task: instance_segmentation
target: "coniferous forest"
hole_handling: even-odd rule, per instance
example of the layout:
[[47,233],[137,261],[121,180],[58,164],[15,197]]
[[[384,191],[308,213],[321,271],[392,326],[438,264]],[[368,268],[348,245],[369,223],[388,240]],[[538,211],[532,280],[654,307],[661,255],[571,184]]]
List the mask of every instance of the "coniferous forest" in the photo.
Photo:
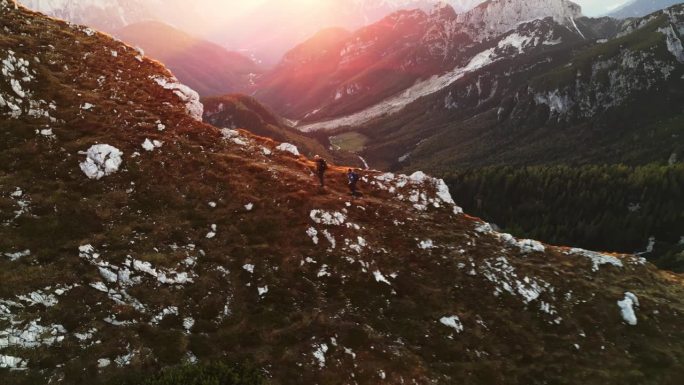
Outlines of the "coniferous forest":
[[563,244],[592,249],[625,252],[644,252],[643,256],[663,268],[680,272],[684,271],[684,164],[668,166],[652,164],[643,166],[610,165],[510,167],[491,167],[454,173],[446,179],[456,200],[465,210],[494,223],[515,236],[539,239],[554,244]]

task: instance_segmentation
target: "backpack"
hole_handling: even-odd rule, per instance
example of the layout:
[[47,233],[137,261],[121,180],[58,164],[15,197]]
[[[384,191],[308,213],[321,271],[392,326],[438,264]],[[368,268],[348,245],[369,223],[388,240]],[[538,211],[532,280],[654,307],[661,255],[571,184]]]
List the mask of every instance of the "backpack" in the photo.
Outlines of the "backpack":
[[326,161],[323,159],[319,159],[318,162],[318,170],[319,172],[323,172],[327,170],[328,166]]

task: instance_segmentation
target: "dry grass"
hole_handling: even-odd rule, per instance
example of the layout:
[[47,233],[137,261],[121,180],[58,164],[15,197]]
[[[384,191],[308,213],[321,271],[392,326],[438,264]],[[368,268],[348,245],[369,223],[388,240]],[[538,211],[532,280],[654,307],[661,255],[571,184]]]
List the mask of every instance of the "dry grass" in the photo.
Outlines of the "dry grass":
[[[561,249],[527,255],[495,238],[474,232],[479,222],[443,207],[419,211],[387,191],[362,182],[363,199],[350,206],[343,167],[330,167],[326,191],[317,189],[311,160],[277,152],[266,157],[260,147],[275,148],[274,142],[242,133],[252,146],[244,147],[222,140],[217,129],[188,119],[178,98],[148,81],[147,76],[164,71],[157,63],[135,61],[135,53],[100,35],[88,37],[59,22],[14,10],[0,20],[15,32],[1,39],[0,53],[10,43],[23,57],[39,53],[42,38],[56,46],[49,54],[70,67],[68,73],[51,68],[47,59],[41,59],[42,87],[37,96],[59,95],[55,141],[35,136],[34,130],[45,122],[0,119],[0,166],[0,207],[13,209],[14,201],[6,196],[20,186],[30,200],[31,212],[0,228],[0,252],[30,249],[32,254],[15,262],[0,257],[0,298],[7,299],[58,284],[80,284],[60,297],[56,307],[31,306],[18,311],[22,322],[40,318],[40,324],[62,324],[69,332],[64,342],[35,349],[4,348],[1,352],[29,359],[28,372],[0,372],[4,384],[35,384],[61,377],[64,384],[103,384],[126,371],[149,372],[184,361],[189,351],[203,360],[216,359],[238,363],[249,357],[268,372],[273,384],[308,383],[377,383],[382,369],[390,382],[486,384],[493,383],[619,383],[674,384],[680,380],[684,351],[681,315],[684,311],[683,287],[648,266],[605,267],[593,274],[588,259],[563,255]],[[193,282],[182,285],[163,284],[140,272],[141,283],[125,291],[145,306],[144,310],[116,303],[88,285],[103,280],[97,268],[79,256],[78,246],[92,244],[102,260],[120,267],[130,258],[152,262],[154,266],[192,272]],[[544,293],[543,300],[553,301],[564,322],[552,326],[535,301],[526,306],[517,295],[493,295],[496,286],[483,277],[484,262],[505,254],[519,274],[551,282],[556,293]],[[87,180],[78,168],[79,152],[96,142],[113,144],[125,153],[122,170],[100,181]],[[339,246],[330,252],[323,236],[315,247],[305,233],[312,224],[310,210],[347,211],[347,220],[362,227],[327,226]],[[615,303],[627,289],[636,291],[642,301],[637,328],[624,326]],[[130,366],[98,369],[98,358],[114,359],[134,351]],[[438,322],[440,317],[453,314],[460,316],[466,331],[458,335]],[[345,239],[355,240],[362,235],[369,245],[362,254],[342,249]],[[164,147],[145,154],[139,146],[145,138],[164,140]],[[323,370],[313,356],[314,345],[327,343],[326,366]],[[150,325],[153,317],[168,306],[177,306],[180,314],[162,317],[158,326]],[[92,113],[79,113],[80,93],[97,107]],[[98,329],[92,341],[81,344],[72,334]],[[94,91],[90,77],[113,76],[102,88]],[[439,248],[421,251],[416,245],[429,237]],[[192,317],[196,324],[188,334],[181,325],[184,317]],[[134,321],[131,326],[113,326],[104,320],[114,315],[119,322]],[[197,259],[196,265],[187,268],[179,264],[187,254]],[[390,277],[391,286],[375,280],[375,269]],[[149,124],[161,118],[168,128],[162,134]],[[477,263],[478,273],[474,276],[459,264]],[[218,225],[215,238],[206,238],[212,224]],[[103,48],[121,51],[114,61]],[[256,266],[252,274],[242,268],[247,262]],[[320,275],[322,265],[326,264],[331,276]],[[420,187],[427,195],[434,196],[434,188]],[[83,52],[99,52],[83,62]],[[267,286],[268,293],[260,296],[257,288]],[[562,300],[572,290],[573,301]],[[409,196],[410,186],[399,192]]]

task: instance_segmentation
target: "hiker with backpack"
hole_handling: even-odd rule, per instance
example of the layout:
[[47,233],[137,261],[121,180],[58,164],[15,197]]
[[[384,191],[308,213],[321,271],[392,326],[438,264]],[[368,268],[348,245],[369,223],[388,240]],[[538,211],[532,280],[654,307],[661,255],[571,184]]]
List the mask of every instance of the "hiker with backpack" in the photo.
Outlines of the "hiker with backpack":
[[356,197],[358,194],[357,188],[357,184],[360,178],[359,174],[357,172],[350,168],[347,173],[348,185],[351,192],[352,197]]
[[325,182],[324,177],[328,167],[327,162],[323,158],[318,155],[317,154],[314,158],[314,159],[316,166],[316,174],[319,180],[321,188],[325,187]]

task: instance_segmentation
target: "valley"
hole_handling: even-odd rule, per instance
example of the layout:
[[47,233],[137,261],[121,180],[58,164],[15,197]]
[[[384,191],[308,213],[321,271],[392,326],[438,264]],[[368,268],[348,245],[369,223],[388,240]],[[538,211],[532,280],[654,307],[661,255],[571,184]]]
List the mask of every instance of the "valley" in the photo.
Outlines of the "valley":
[[[459,202],[473,202],[472,187],[463,189],[452,175],[476,175],[480,169],[485,179],[489,169],[498,167],[502,172],[512,166],[530,166],[552,170],[558,165],[585,169],[604,166],[617,170],[626,167],[669,167],[681,159],[684,150],[682,118],[684,63],[680,54],[683,8],[679,6],[622,24],[601,19],[578,18],[578,30],[562,26],[549,19],[520,25],[516,30],[469,50],[455,70],[417,83],[397,95],[361,111],[330,120],[301,124],[296,128],[305,132],[324,132],[328,135],[362,135],[366,140],[362,150],[355,150],[375,168],[409,172],[423,170],[447,179]],[[658,224],[659,216],[654,215],[638,233],[622,234],[622,241],[589,242],[586,237],[540,232],[534,224],[521,225],[509,210],[518,206],[512,198],[499,211],[467,205],[470,211],[488,219],[519,235],[590,247],[636,252],[645,247],[653,236],[660,246],[651,260],[657,261],[663,255],[678,255],[676,264],[668,263],[668,268],[682,271],[680,242],[684,224],[680,214],[668,225]],[[582,202],[557,204],[552,196],[539,198],[551,213],[570,207],[586,214],[570,221],[562,214],[554,221],[570,228],[600,221]],[[667,193],[644,188],[642,192],[615,190],[625,200],[639,200],[655,193],[677,213],[681,213],[679,188]],[[610,233],[613,225],[598,225],[599,231]],[[624,211],[615,217],[628,221],[629,211]],[[549,214],[539,213],[535,220],[541,222]],[[672,167],[672,171],[681,181],[681,170]],[[494,189],[505,196],[515,196],[515,193]],[[585,191],[567,191],[579,195]]]

